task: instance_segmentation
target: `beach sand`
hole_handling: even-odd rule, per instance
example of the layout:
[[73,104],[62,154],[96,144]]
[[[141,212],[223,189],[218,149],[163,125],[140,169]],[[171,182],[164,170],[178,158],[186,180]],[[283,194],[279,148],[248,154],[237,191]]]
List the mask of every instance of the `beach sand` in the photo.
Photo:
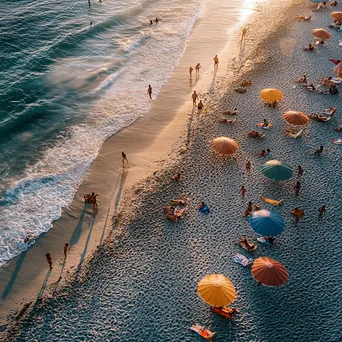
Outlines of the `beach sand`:
[[[53,223],[53,228],[38,238],[35,244],[19,256],[11,260],[6,267],[0,269],[0,317],[6,318],[9,311],[17,312],[29,301],[35,301],[37,295],[42,294],[46,285],[57,283],[56,290],[61,285],[60,280],[76,267],[82,267],[84,260],[97,246],[102,244],[105,236],[112,228],[112,222],[118,211],[118,206],[125,188],[129,189],[134,183],[157,170],[164,161],[171,158],[169,154],[188,139],[185,134],[177,144],[182,131],[187,124],[187,119],[192,113],[191,92],[196,89],[202,99],[209,90],[214,93],[215,86],[224,79],[227,63],[236,53],[240,26],[246,23],[259,8],[252,6],[240,9],[237,3],[237,11],[241,12],[218,25],[217,23],[225,12],[230,13],[228,5],[226,9],[212,0],[203,10],[201,19],[197,22],[182,58],[147,115],[106,141],[92,166],[87,178],[81,185],[75,196],[75,199],[63,213],[61,218]],[[83,195],[93,191],[99,193],[98,201],[100,208],[95,216],[91,206],[84,207]],[[203,64],[198,78],[193,72],[193,78],[189,78],[188,69],[191,64],[193,68],[198,61]],[[217,77],[213,77],[213,57],[217,52],[220,56],[220,66]],[[46,252],[51,253],[54,266],[52,273],[48,272],[48,266],[45,257]],[[126,151],[130,166],[122,170],[121,151]],[[64,264],[63,245],[69,241],[71,249]],[[232,22],[237,23],[233,27]]]
[[[209,88],[209,93],[205,98],[206,110],[201,114],[192,113],[187,122],[187,130],[180,143],[178,151],[160,165],[160,170],[152,169],[148,177],[136,184],[126,198],[112,232],[106,243],[85,262],[80,270],[73,273],[65,286],[59,288],[57,299],[49,299],[53,289],[47,288],[42,305],[38,304],[12,331],[13,339],[66,340],[71,337],[86,340],[174,340],[191,341],[195,337],[188,327],[196,321],[217,332],[217,341],[334,341],[340,339],[341,281],[337,236],[341,235],[340,218],[338,205],[340,197],[339,162],[341,150],[329,141],[339,135],[334,131],[339,113],[327,124],[312,122],[300,139],[291,139],[285,136],[281,114],[287,110],[299,110],[307,113],[318,112],[339,102],[339,97],[321,95],[307,92],[293,82],[303,74],[316,81],[321,77],[331,75],[333,67],[328,58],[338,58],[337,47],[338,36],[335,32],[328,44],[312,54],[303,52],[302,47],[312,40],[311,29],[328,25],[330,12],[314,13],[312,23],[295,22],[295,16],[310,13],[306,4],[295,6],[285,3],[286,10],[280,11],[275,22],[271,14],[276,12],[276,7],[266,6],[250,27],[246,41],[234,63],[230,64],[228,74],[252,79],[253,84],[244,95],[233,92],[230,82],[234,77],[220,80],[218,86]],[[256,236],[242,215],[249,200],[268,209],[273,209],[259,200],[261,196],[284,200],[284,205],[276,209],[287,221],[285,231],[274,246],[260,245],[254,256],[267,255],[283,263],[289,271],[289,282],[281,288],[268,288],[257,285],[249,271],[233,263],[232,256],[241,250],[233,245],[242,236],[252,238]],[[237,290],[238,297],[234,304],[241,313],[234,322],[225,321],[222,317],[212,314],[196,293],[197,282],[208,273],[223,273],[231,279]],[[270,147],[275,158],[286,162],[294,168],[300,163],[305,171],[301,181],[303,190],[298,198],[294,197],[294,180],[278,183],[263,178],[260,169],[265,159],[256,157],[255,152]],[[235,158],[220,158],[210,149],[210,141],[219,135],[229,136],[239,142],[239,150]],[[162,209],[171,198],[182,198],[189,203],[184,219],[175,224],[166,221]],[[278,108],[269,108],[262,103],[258,94],[264,87],[277,87],[285,94]],[[274,125],[263,140],[255,140],[246,137],[246,133],[266,117]],[[234,127],[216,123],[221,111],[238,106],[240,113]],[[303,219],[296,227],[289,212],[298,205],[306,211]],[[202,199],[211,209],[210,216],[203,216],[195,209]],[[323,204],[328,206],[327,216],[318,219],[318,208]],[[311,153],[320,145],[326,146],[323,155],[317,158]],[[179,171],[183,173],[178,185],[171,182],[170,177]],[[123,177],[113,176],[111,180],[120,189]],[[252,161],[252,172],[247,174],[244,166],[247,159]],[[244,183],[248,192],[244,199],[239,194],[239,188]]]

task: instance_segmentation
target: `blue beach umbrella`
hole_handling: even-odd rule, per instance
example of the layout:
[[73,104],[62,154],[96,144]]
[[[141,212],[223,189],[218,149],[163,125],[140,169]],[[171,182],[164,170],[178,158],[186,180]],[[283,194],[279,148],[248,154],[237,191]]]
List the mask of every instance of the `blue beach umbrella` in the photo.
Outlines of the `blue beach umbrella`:
[[267,162],[262,166],[262,171],[263,175],[270,179],[281,181],[279,180],[286,180],[291,178],[293,173],[293,171],[290,166],[277,160],[271,160]]
[[277,213],[268,211],[268,210],[263,209],[254,212],[249,218],[249,222],[252,228],[255,232],[260,234],[264,236],[271,236],[273,237],[279,235],[284,230],[285,224],[285,220],[279,215]]

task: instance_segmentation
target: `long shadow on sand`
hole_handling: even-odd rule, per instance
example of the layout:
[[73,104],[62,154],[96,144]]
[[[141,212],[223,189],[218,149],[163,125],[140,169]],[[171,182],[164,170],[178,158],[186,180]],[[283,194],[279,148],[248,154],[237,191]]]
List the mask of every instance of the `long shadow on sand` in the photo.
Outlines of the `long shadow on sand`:
[[28,251],[25,251],[21,253],[16,263],[16,264],[15,268],[7,285],[2,295],[2,299],[4,299],[7,297],[11,290],[15,282],[20,270],[27,252]]
[[78,222],[76,226],[75,230],[74,230],[69,242],[70,246],[71,246],[75,245],[78,241],[82,233],[82,229],[84,221],[84,217],[86,213],[90,213],[86,210],[87,208],[87,204],[85,203]]

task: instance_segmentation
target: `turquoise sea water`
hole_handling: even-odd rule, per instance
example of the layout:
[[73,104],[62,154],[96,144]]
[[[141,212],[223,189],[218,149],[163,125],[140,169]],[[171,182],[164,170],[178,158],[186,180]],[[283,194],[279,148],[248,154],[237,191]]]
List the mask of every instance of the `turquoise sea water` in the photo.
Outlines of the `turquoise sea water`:
[[[148,84],[152,84],[156,96],[181,56],[192,28],[202,9],[202,0],[183,1],[179,0],[166,1],[140,0],[92,2],[90,9],[86,1],[21,1],[5,1],[1,7],[0,26],[0,180],[0,266],[28,247],[23,241],[28,235],[37,236],[51,228],[51,222],[60,217],[62,208],[68,206],[104,140],[146,113],[151,108],[146,92]],[[161,23],[150,26],[147,21],[159,16]]]

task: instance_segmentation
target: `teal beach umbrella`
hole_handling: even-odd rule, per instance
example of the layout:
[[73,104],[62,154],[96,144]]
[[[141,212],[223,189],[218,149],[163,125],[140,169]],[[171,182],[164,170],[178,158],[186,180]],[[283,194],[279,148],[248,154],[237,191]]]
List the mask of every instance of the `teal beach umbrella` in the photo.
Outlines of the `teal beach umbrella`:
[[263,175],[270,179],[281,181],[279,180],[286,180],[291,178],[293,173],[293,171],[290,166],[277,160],[271,160],[267,162],[262,166],[262,171]]
[[260,234],[264,236],[271,236],[273,237],[279,235],[284,230],[285,224],[285,220],[279,215],[277,213],[262,209],[254,212],[249,218],[249,222],[252,228],[255,232]]

